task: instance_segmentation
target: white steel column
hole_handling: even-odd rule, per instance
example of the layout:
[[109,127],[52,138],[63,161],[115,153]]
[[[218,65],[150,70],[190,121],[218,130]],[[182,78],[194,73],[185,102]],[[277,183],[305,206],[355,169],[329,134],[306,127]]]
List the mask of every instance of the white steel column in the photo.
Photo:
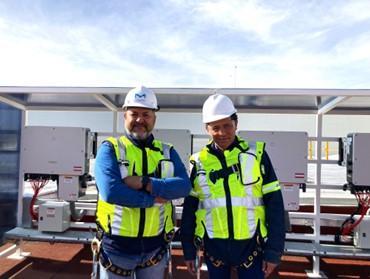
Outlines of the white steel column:
[[[322,130],[323,114],[316,114],[316,136],[317,140],[316,151],[317,160],[316,167],[316,185],[314,199],[314,224],[313,222],[314,228],[314,238],[313,243],[314,241],[315,250],[317,251],[320,244],[320,221],[321,217],[320,214],[321,186],[321,171],[322,151],[321,153],[322,147]],[[324,274],[320,272],[320,256],[314,254],[313,259],[313,268],[312,272],[308,272],[307,274],[309,278],[328,278]]]
[[23,167],[21,158],[22,154],[23,136],[23,132],[25,125],[26,120],[25,111],[21,111],[21,129],[19,137],[19,143],[18,141],[19,147],[19,163],[18,190],[18,194],[17,215],[17,227],[21,227],[22,226],[23,218],[23,204],[24,184],[24,178]]
[[[322,121],[323,115],[318,113],[316,120],[316,128],[317,144],[316,148],[317,152],[316,177],[316,184],[314,200],[314,213],[315,217],[314,222],[314,232],[315,238],[314,242],[315,246],[320,244],[320,217],[321,209],[320,211],[321,188],[321,175],[322,143]],[[319,274],[320,272],[320,256],[313,256],[313,271],[314,275]]]
[[113,137],[116,137],[118,133],[118,113],[117,111],[113,111]]

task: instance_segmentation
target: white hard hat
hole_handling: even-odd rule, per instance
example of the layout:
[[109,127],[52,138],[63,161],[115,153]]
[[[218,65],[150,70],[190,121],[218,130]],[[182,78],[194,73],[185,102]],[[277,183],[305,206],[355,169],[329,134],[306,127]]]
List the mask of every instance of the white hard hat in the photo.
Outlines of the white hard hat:
[[219,94],[215,94],[210,96],[209,96],[205,102],[204,102],[202,111],[203,119],[203,123],[208,123],[223,119],[229,117],[235,113],[237,112],[230,98],[224,95]]
[[123,108],[132,107],[138,107],[147,108],[155,110],[158,110],[158,106],[157,101],[155,94],[152,90],[147,88],[143,86],[139,86],[130,90],[127,94],[124,101]]

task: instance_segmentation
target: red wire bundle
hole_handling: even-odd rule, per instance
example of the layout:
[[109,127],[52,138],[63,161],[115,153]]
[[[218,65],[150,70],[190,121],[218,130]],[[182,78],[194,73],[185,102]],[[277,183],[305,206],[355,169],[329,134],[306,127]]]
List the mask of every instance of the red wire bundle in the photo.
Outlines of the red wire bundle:
[[342,231],[342,235],[349,235],[354,229],[362,220],[367,213],[370,207],[370,192],[356,192],[355,195],[357,199],[359,206],[359,210],[360,218],[358,218],[355,222],[354,219],[350,219],[354,221],[351,222],[349,221],[344,224],[343,225]]
[[38,215],[37,214],[34,210],[33,208],[36,201],[38,195],[41,189],[47,184],[49,180],[45,179],[41,179],[37,180],[31,180],[31,185],[34,192],[34,194],[31,201],[29,209],[29,212],[32,218],[32,220],[36,220],[38,219]]

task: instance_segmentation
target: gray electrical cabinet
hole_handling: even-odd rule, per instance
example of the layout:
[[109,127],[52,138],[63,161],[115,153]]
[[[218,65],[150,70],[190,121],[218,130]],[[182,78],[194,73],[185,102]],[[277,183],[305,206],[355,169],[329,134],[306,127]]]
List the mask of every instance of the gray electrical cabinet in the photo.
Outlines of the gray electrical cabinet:
[[47,201],[39,206],[38,231],[58,232],[62,232],[66,230],[70,227],[70,215],[71,217],[69,203],[65,202]]
[[370,186],[370,133],[352,133],[347,136],[347,145],[345,155],[347,175],[347,181],[352,184],[356,186]]
[[87,128],[67,127],[25,126],[23,131],[21,153],[21,169],[26,180],[50,179],[57,180],[58,190],[58,198],[67,201],[75,201],[84,194],[86,187],[85,179],[89,171],[89,167],[90,159],[94,157],[96,148],[96,135]]
[[22,171],[26,174],[44,174],[83,175],[89,171],[89,162],[91,150],[89,139],[90,130],[87,128],[63,127],[25,126],[23,132],[22,138],[21,161]]
[[284,199],[284,205],[286,210],[299,210],[299,187],[307,182],[307,175],[308,139],[308,134],[305,132],[257,131],[240,131],[238,135],[247,141],[262,141],[266,143],[265,149],[270,158],[277,176],[282,186],[282,191]]
[[[364,216],[364,218],[354,230],[354,243],[355,247],[365,249],[370,249],[370,216]],[[359,218],[358,215],[357,218]]]

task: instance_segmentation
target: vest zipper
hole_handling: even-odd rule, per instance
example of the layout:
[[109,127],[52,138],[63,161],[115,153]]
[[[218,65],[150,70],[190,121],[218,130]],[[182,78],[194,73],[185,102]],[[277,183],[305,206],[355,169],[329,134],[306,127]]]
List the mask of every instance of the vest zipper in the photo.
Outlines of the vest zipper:
[[[145,222],[146,216],[145,212],[145,208],[140,208],[140,217],[139,224],[138,237],[142,237],[144,232]],[[148,174],[148,162],[147,155],[145,147],[141,147],[142,153],[142,176],[144,176]]]

